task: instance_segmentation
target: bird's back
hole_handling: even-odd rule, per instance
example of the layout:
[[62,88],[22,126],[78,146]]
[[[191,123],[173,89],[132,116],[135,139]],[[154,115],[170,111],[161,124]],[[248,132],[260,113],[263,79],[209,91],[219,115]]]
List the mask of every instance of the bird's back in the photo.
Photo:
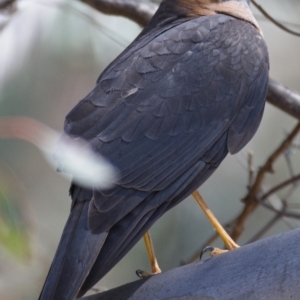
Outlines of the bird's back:
[[[77,105],[66,117],[65,130],[68,135],[85,139],[90,143],[95,151],[105,156],[119,171],[118,183],[108,191],[96,190],[88,191],[74,184],[71,189],[74,210],[77,205],[90,206],[84,213],[89,230],[102,239],[94,250],[94,261],[80,257],[80,263],[76,257],[76,250],[72,260],[67,260],[67,250],[62,264],[72,264],[74,274],[84,271],[86,275],[81,278],[81,283],[66,283],[65,289],[81,290],[80,295],[86,292],[116,264],[134,245],[159,217],[194,191],[215,171],[228,152],[236,153],[252,138],[260,122],[263,112],[268,80],[268,55],[266,46],[258,29],[252,23],[222,14],[199,17],[174,17],[170,16],[168,20],[159,17],[159,11],[153,21],[123,54],[113,61],[101,75],[94,90]],[[54,272],[48,276],[59,282],[62,272]],[[92,252],[88,245],[80,245],[81,253]],[[58,296],[63,291],[59,290],[54,298],[40,298],[43,299],[68,299]]]

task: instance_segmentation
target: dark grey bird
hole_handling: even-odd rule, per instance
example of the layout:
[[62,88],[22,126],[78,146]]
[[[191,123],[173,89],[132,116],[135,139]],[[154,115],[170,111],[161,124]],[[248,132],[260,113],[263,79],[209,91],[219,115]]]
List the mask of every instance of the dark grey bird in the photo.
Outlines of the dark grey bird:
[[70,111],[65,120],[65,134],[73,138],[80,137],[89,143],[95,152],[107,158],[119,171],[117,184],[109,190],[87,189],[73,183],[70,189],[72,201],[71,211],[50,270],[41,294],[40,299],[70,300],[83,295],[105,275],[139,240],[157,219],[192,193],[214,172],[228,153],[234,154],[241,150],[253,136],[259,125],[263,114],[268,81],[268,51],[261,32],[249,8],[249,0],[164,0],[149,24],[133,42],[101,74],[94,89]]

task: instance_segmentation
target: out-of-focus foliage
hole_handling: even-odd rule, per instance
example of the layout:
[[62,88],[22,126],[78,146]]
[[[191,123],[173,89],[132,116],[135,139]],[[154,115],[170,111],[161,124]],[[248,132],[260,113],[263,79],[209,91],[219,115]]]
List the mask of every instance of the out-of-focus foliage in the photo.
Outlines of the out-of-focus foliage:
[[[18,10],[12,14],[0,32],[0,116],[26,116],[39,120],[58,131],[62,131],[65,116],[72,107],[93,88],[100,73],[107,64],[117,56],[141,30],[137,25],[125,19],[102,15],[78,1],[61,1],[51,0],[33,1],[23,0],[17,2]],[[71,202],[68,193],[70,178],[64,179],[46,163],[44,156],[31,145],[23,141],[0,139],[0,157],[16,174],[24,189],[15,199],[22,199],[25,193],[32,210],[28,220],[37,220],[36,235],[29,231],[31,251],[31,259],[22,259],[26,263],[21,265],[9,251],[7,247],[3,252],[0,247],[0,299],[12,300],[25,299],[36,299],[42,285],[67,216],[69,212]],[[51,153],[45,153],[55,168],[57,164],[52,158]],[[118,279],[111,281],[118,285]],[[11,184],[7,188],[15,190]]]
[[0,172],[0,247],[10,254],[15,258],[21,261],[26,261],[31,257],[30,238],[31,230],[27,214],[28,212],[24,198],[18,190],[19,190],[16,180],[8,180],[8,177],[3,168]]

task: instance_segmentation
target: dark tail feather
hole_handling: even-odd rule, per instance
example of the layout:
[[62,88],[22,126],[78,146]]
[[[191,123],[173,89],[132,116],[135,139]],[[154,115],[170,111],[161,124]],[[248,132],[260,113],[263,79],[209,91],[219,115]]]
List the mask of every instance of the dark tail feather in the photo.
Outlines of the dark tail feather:
[[38,300],[68,300],[75,299],[80,289],[95,261],[107,236],[106,232],[97,235],[90,233],[87,227],[87,221],[89,201],[78,201],[73,207],[65,227],[57,250],[49,272],[41,294]]

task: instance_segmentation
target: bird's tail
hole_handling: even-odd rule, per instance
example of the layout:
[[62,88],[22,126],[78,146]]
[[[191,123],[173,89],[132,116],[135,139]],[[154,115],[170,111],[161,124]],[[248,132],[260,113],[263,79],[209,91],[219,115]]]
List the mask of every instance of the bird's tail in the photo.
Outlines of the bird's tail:
[[75,299],[80,289],[95,261],[107,236],[106,232],[96,235],[91,233],[87,227],[87,221],[89,201],[79,201],[73,205],[70,215],[66,224],[57,250],[49,272],[42,291],[38,300],[68,300]]

